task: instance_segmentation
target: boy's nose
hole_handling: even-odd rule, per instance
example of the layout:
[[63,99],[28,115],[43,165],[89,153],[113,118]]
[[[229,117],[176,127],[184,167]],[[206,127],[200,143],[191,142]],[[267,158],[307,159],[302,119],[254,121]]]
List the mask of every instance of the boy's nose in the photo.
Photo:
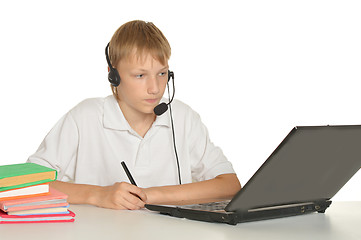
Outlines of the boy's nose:
[[151,77],[148,82],[148,94],[154,94],[154,95],[159,93],[160,89],[159,91],[159,85],[158,81],[156,77]]

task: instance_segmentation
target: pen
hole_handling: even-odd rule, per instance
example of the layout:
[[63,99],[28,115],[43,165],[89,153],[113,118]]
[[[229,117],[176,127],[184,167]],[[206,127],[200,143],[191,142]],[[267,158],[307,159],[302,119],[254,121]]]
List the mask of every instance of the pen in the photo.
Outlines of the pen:
[[137,186],[137,185],[132,176],[128,168],[127,167],[125,162],[123,161],[122,160],[121,164],[128,177],[128,178],[133,185]]

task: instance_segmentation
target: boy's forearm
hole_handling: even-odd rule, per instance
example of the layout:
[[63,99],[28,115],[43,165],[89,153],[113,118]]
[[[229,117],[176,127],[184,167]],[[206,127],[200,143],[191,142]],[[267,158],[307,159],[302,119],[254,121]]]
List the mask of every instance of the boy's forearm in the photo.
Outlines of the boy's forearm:
[[147,203],[152,204],[173,204],[180,205],[189,204],[200,203],[230,199],[242,188],[237,177],[235,174],[224,174],[220,175],[213,179],[194,183],[172,186],[156,187],[144,189],[147,195],[148,199]]
[[97,205],[96,202],[96,193],[100,190],[98,186],[92,185],[78,184],[70,183],[59,181],[55,181],[50,183],[50,186],[68,195],[68,202],[72,204],[86,204]]
[[[200,182],[171,186],[155,187],[143,189],[143,190],[147,197],[146,202],[150,204],[175,204],[179,205],[217,201],[218,201],[232,198],[241,188],[238,178],[235,174],[222,174],[213,179]],[[111,190],[111,186],[106,189],[103,187],[92,185],[70,183],[59,181],[50,182],[50,186],[68,195],[68,202],[72,204],[88,204],[102,207],[113,208],[118,208],[119,206],[113,204],[107,196],[107,191]],[[115,194],[121,196],[116,191],[114,191]]]

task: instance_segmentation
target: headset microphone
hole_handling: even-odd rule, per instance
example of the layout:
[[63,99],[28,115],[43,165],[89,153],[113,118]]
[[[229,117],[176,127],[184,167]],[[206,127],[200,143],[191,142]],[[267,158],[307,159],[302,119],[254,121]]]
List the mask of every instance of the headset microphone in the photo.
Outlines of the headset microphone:
[[154,113],[158,116],[162,115],[164,113],[168,110],[168,106],[167,104],[163,102],[164,103],[162,103],[158,105],[154,108]]
[[[168,73],[168,83],[171,77],[172,78],[173,86],[173,92],[172,97],[169,101],[168,103],[163,102],[158,105],[154,108],[154,113],[158,116],[162,115],[164,113],[168,110],[168,105],[173,101],[175,93],[174,78],[174,73],[170,71]],[[167,82],[168,89],[169,91],[169,86]]]

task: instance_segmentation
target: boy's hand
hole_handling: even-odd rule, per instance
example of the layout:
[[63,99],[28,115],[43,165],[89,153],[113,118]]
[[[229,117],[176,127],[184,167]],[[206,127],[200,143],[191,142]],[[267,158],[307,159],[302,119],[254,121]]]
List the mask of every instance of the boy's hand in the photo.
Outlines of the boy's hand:
[[99,187],[94,196],[94,205],[105,208],[120,209],[137,210],[143,208],[146,201],[147,201],[147,197],[143,190],[137,186],[124,182],[118,182],[111,186]]

